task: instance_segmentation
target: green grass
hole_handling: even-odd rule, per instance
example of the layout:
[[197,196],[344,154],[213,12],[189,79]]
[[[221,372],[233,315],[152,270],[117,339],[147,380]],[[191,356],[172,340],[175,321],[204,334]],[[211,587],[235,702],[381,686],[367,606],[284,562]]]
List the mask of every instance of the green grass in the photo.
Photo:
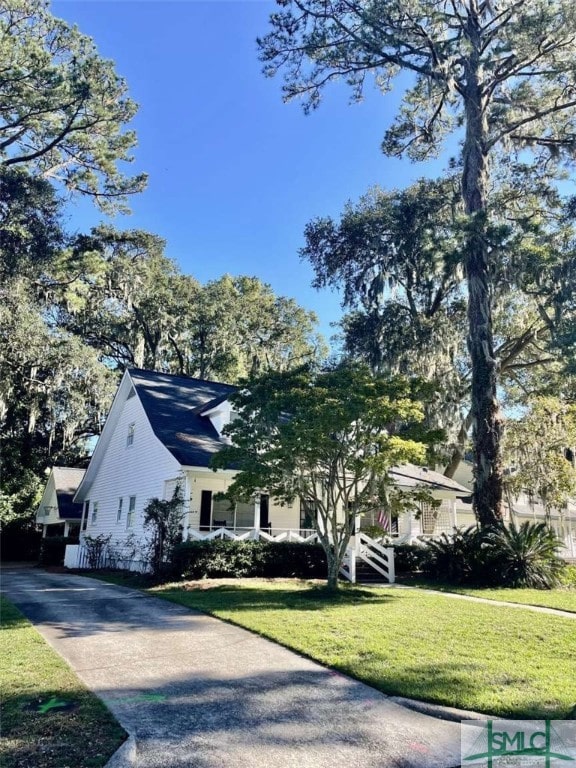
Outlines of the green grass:
[[501,716],[521,718],[567,718],[576,714],[576,620],[452,598],[416,590],[345,588],[335,597],[329,596],[323,590],[304,582],[267,582],[262,579],[223,584],[202,582],[186,586],[174,584],[152,589],[151,593],[243,626],[335,669],[359,679],[383,692]]
[[[98,768],[104,765],[125,739],[126,734],[101,701],[85,688],[73,672],[15,607],[5,599],[0,603],[1,613],[0,654],[0,679],[2,690],[2,742],[0,746],[0,765],[4,768]],[[30,703],[49,702],[55,698],[60,701],[74,702],[77,706],[68,712],[49,709],[44,713],[25,710]]]
[[421,586],[442,591],[451,592],[494,600],[520,604],[553,608],[576,613],[576,590],[563,588],[548,590],[541,590],[522,588],[517,589],[507,588],[474,588],[447,586],[428,583],[420,583]]

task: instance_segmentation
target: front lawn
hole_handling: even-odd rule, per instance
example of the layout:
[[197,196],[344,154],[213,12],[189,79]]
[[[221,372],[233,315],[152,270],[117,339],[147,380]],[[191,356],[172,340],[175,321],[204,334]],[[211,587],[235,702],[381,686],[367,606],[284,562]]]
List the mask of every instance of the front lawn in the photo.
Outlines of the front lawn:
[[101,701],[85,688],[73,672],[15,607],[5,599],[0,603],[1,613],[0,656],[0,679],[2,686],[2,737],[0,748],[0,765],[4,768],[98,768],[104,765],[125,739],[126,734]]
[[383,692],[501,716],[520,718],[568,718],[576,706],[576,620],[452,598],[415,590],[344,587],[336,597],[330,597],[317,585],[294,581],[237,580],[225,583],[195,582],[154,587],[150,593],[241,625],[335,669],[360,679]]

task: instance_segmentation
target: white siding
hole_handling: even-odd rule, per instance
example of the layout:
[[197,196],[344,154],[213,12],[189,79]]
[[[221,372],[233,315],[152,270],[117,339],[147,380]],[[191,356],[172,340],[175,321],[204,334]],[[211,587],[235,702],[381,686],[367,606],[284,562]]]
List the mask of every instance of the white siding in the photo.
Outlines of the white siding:
[[300,501],[295,499],[291,507],[286,505],[282,506],[277,500],[270,498],[269,505],[269,520],[273,530],[284,529],[298,530],[300,527]]
[[36,523],[45,525],[64,522],[59,518],[58,507],[58,503],[55,489],[54,478],[52,473],[49,478],[42,498],[36,514]]
[[[131,397],[125,401],[108,445],[89,492],[90,510],[85,535],[92,536],[111,534],[113,541],[121,541],[129,534],[133,534],[140,539],[144,539],[143,524],[143,510],[150,498],[164,498],[165,481],[177,477],[181,469],[180,464],[155,436],[138,397]],[[136,496],[136,503],[133,527],[127,529],[126,524],[130,496]],[[128,427],[134,423],[134,439],[132,446],[127,446]],[[98,503],[98,513],[96,523],[91,522],[94,501]],[[118,505],[120,496],[123,500],[121,521],[117,522]]]

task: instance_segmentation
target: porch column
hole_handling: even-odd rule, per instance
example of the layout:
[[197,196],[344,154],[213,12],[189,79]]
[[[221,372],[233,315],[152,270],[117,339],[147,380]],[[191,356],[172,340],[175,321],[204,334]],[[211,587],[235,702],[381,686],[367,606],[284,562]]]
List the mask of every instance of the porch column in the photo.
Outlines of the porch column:
[[423,529],[422,522],[422,516],[425,510],[421,509],[421,515],[420,519],[416,519],[416,512],[411,510],[410,514],[409,525],[410,525],[409,532],[410,538],[410,542],[415,538],[422,534]]
[[256,493],[254,497],[254,529],[256,533],[256,538],[259,538],[260,528],[260,506],[261,498],[260,493]]
[[70,526],[68,521],[65,521],[64,528],[64,537],[70,536],[69,535],[69,530]]
[[451,519],[452,527],[455,528],[458,526],[457,513],[456,504],[456,500],[451,500],[450,505],[451,503]]

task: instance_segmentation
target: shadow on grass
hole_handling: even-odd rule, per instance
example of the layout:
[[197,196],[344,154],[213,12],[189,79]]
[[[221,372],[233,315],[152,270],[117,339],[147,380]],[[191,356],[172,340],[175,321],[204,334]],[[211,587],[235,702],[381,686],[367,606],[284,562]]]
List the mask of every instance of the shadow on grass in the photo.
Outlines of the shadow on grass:
[[[77,768],[99,768],[105,764],[126,738],[126,733],[103,703],[92,694],[82,688],[61,690],[56,687],[46,689],[39,687],[31,691],[3,696],[2,733],[0,748],[0,763],[3,768],[53,768],[57,766],[73,766]],[[57,706],[63,702],[72,706],[68,710]]]
[[349,587],[342,588],[335,592],[323,586],[313,586],[301,589],[285,589],[279,588],[269,589],[259,586],[249,586],[244,583],[219,585],[208,588],[173,584],[155,589],[149,593],[183,605],[209,611],[224,608],[231,611],[260,610],[265,611],[295,609],[309,611],[321,611],[331,607],[342,607],[360,605],[387,605],[401,598],[397,595],[388,592]]
[[0,595],[0,629],[5,630],[10,630],[29,627],[29,623],[15,607],[7,600]]

